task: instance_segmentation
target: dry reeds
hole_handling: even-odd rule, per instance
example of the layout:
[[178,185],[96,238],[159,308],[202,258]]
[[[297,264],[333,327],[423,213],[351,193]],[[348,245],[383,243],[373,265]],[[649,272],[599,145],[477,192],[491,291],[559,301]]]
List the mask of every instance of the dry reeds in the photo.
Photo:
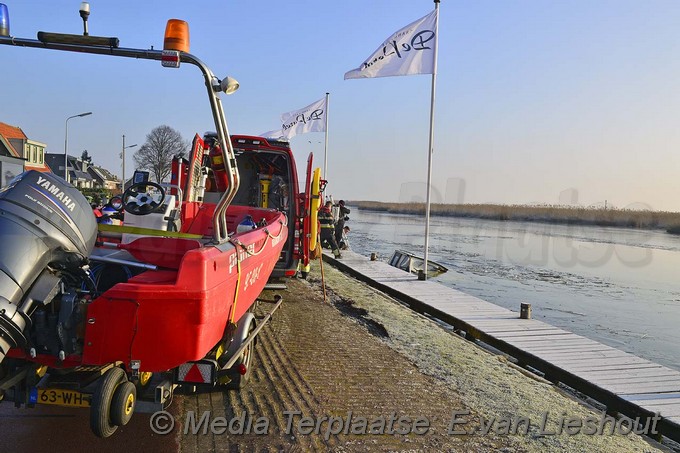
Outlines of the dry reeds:
[[[431,204],[431,215],[470,218],[477,218],[493,220],[531,221],[566,224],[609,226],[652,229],[665,229],[672,233],[680,234],[680,213],[676,212],[620,209],[612,209],[551,205],[534,206],[522,205],[467,204]],[[392,203],[369,201],[356,201],[351,204],[365,210],[405,214],[425,215],[425,203]]]

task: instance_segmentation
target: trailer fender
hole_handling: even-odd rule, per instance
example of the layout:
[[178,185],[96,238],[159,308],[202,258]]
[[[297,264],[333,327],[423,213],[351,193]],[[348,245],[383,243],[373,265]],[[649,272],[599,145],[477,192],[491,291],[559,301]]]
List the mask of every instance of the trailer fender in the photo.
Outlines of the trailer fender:
[[250,331],[255,328],[256,321],[253,313],[247,312],[239,321],[227,351],[222,355],[220,362],[225,363],[229,360],[240,347],[248,336]]

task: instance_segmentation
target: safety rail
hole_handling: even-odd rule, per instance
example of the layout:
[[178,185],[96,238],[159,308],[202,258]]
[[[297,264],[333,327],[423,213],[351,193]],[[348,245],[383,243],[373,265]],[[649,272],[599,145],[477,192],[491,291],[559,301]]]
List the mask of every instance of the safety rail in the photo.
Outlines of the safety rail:
[[[207,65],[193,55],[185,52],[179,52],[179,61],[197,66],[203,74],[214,120],[219,140],[223,145],[223,151],[226,155],[223,161],[229,180],[229,190],[225,191],[217,205],[213,219],[213,240],[217,243],[228,241],[228,233],[225,215],[228,207],[238,191],[240,180],[232,145],[229,136],[223,108],[220,100],[216,93],[222,91],[221,81],[214,74]],[[23,38],[0,36],[0,44],[14,46],[104,55],[161,61],[163,60],[163,50],[124,48],[102,45],[100,37],[78,36],[78,43],[49,42],[46,37],[52,39],[60,37],[71,37],[75,35],[67,35],[38,32],[45,41]],[[109,43],[114,43],[114,38],[107,38]],[[81,44],[89,41],[93,44]]]

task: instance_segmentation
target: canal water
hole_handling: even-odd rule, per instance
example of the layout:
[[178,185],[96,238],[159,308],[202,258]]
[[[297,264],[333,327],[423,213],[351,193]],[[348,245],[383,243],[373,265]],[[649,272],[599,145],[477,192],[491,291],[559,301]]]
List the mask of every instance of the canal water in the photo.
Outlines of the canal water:
[[[529,222],[520,222],[432,217],[430,222],[429,259],[449,267],[449,271],[433,279],[443,284],[512,310],[519,311],[520,303],[527,302],[532,304],[532,317],[680,371],[680,238],[661,231],[589,226],[574,226]],[[402,249],[422,255],[424,246],[424,217],[371,212],[353,208],[347,225],[351,226],[350,243],[353,251],[367,256],[376,251],[382,260],[388,261],[395,249]]]

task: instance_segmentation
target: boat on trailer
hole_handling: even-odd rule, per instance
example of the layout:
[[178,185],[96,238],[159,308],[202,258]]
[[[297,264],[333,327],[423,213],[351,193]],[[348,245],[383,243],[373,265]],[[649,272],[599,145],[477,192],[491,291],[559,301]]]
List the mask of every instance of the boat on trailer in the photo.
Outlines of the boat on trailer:
[[[9,36],[9,26],[0,28],[0,44],[23,47],[137,59],[160,61],[163,66],[178,67],[183,63],[197,67],[203,75],[216,132],[210,143],[193,144],[191,174],[180,184],[165,186],[143,180],[129,187],[115,205],[123,212],[123,225],[98,225],[87,200],[76,188],[55,175],[30,171],[23,173],[0,191],[0,399],[29,407],[42,403],[90,407],[90,425],[96,436],[107,437],[129,421],[134,411],[154,411],[166,408],[177,385],[190,389],[220,386],[239,388],[246,384],[251,372],[254,338],[282,302],[278,296],[269,302],[259,298],[288,238],[288,220],[281,210],[231,205],[241,181],[218,92],[230,93],[237,85],[232,78],[218,79],[201,60],[189,53],[187,24],[171,19],[166,30],[164,50],[121,48],[117,39],[88,36],[87,27],[83,36],[39,32],[37,40]],[[226,186],[207,200],[200,191],[200,174],[218,175]],[[257,300],[272,303],[269,312],[256,318],[253,309]],[[0,3],[0,13],[7,15],[7,8]],[[0,17],[0,23],[8,25],[8,17]],[[252,218],[256,225],[243,221]]]

